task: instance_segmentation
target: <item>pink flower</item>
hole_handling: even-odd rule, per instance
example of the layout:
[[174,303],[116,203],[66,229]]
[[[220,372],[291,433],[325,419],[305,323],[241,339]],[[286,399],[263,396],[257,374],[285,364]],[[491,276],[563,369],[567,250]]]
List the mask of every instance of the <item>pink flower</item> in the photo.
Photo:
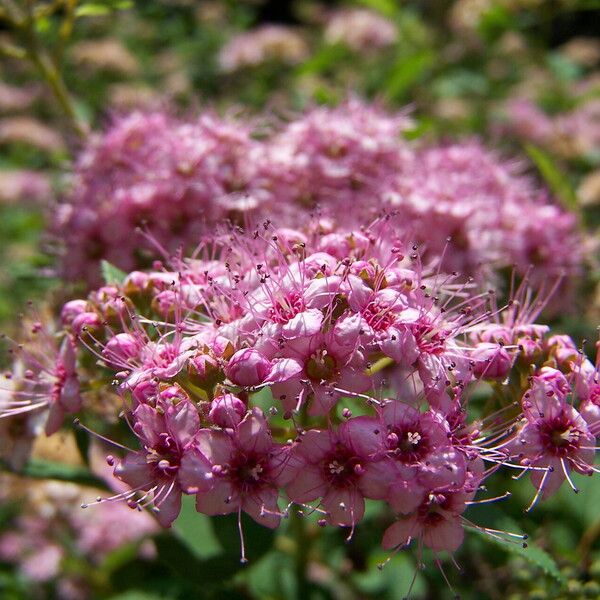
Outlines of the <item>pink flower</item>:
[[39,348],[32,343],[18,346],[15,353],[17,360],[15,364],[15,375],[6,375],[11,381],[11,388],[7,390],[8,397],[0,407],[0,418],[6,418],[34,411],[48,410],[45,427],[46,435],[51,435],[59,430],[66,414],[78,412],[81,408],[80,386],[76,365],[76,352],[74,342],[68,337],[64,337],[59,349],[56,346],[53,338],[41,323],[35,323],[32,328],[32,333],[40,344]]
[[311,429],[299,438],[293,450],[288,467],[290,481],[285,489],[291,500],[300,503],[310,502],[320,498],[322,507],[326,510],[329,524],[354,527],[362,518],[364,513],[364,496],[371,497],[371,488],[380,489],[386,476],[385,471],[375,473],[372,469],[368,477],[364,477],[372,461],[377,461],[380,444],[381,429],[378,420],[368,417],[359,417],[351,419],[340,425],[337,431]]
[[[234,428],[223,431],[203,429],[197,435],[194,445],[183,459],[181,467],[181,480],[183,489],[189,493],[197,493],[196,502],[197,511],[209,515],[226,514],[243,511],[249,514],[257,523],[272,528],[278,527],[281,515],[278,505],[279,487],[286,478],[285,463],[287,452],[285,448],[273,442],[267,423],[260,409],[254,407]],[[211,481],[212,487],[206,491],[202,486],[207,479]]]
[[591,475],[594,456],[595,439],[581,415],[567,402],[565,396],[559,391],[562,384],[560,373],[550,370],[538,377],[534,377],[531,389],[523,397],[524,424],[510,444],[521,464],[531,469],[531,481],[538,490],[531,506],[537,501],[538,497],[547,498],[556,492],[566,478],[574,489],[570,476],[571,471]]
[[507,350],[501,345],[482,342],[476,346],[470,355],[471,359],[475,363],[473,367],[473,373],[475,377],[486,379],[502,379],[506,377],[510,370],[513,360]]
[[255,386],[264,382],[268,376],[271,370],[271,363],[257,350],[250,348],[237,351],[229,361],[225,371],[228,378],[235,384],[243,386]]
[[[134,411],[132,415],[134,422],[133,428],[143,447],[142,451],[130,453],[116,464],[114,471],[116,477],[130,486],[134,490],[125,496],[133,506],[141,505],[145,501],[153,506],[160,524],[166,527],[170,526],[180,511],[182,487],[180,483],[180,473],[184,458],[192,451],[197,462],[203,461],[207,468],[205,477],[196,479],[195,488],[205,490],[210,488],[212,484],[208,462],[195,448],[195,437],[201,429],[198,412],[189,400],[183,400],[175,404],[161,400],[155,408],[141,403]],[[133,500],[137,491],[145,493],[139,501]]]
[[460,547],[464,538],[464,531],[461,521],[461,515],[467,508],[466,502],[472,499],[472,494],[466,494],[462,492],[442,492],[430,492],[419,506],[417,510],[409,516],[400,519],[393,524],[385,531],[382,543],[384,549],[391,550],[409,545],[412,540],[422,540],[423,544],[434,551],[444,551],[454,552]]
[[363,356],[355,347],[341,344],[336,340],[335,331],[326,334],[322,333],[291,340],[285,344],[282,353],[299,367],[295,375],[280,383],[275,383],[272,387],[274,396],[280,399],[286,411],[293,411],[310,399],[309,415],[323,415],[329,412],[339,397],[345,393],[362,393],[371,387],[371,379],[365,374],[366,362]]

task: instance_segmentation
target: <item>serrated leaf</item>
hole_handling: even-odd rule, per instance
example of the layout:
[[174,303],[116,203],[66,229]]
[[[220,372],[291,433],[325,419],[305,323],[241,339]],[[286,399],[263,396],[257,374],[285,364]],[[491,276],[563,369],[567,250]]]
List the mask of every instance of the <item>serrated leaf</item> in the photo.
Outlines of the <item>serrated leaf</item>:
[[105,260],[101,260],[101,272],[105,282],[108,285],[121,285],[127,276],[127,273],[121,270],[117,267]]
[[566,175],[561,173],[551,157],[545,152],[538,147],[532,144],[525,144],[525,151],[534,163],[543,179],[558,198],[566,209],[572,211],[576,211],[578,207],[577,197]]
[[559,570],[553,558],[545,551],[529,541],[525,547],[520,543],[516,543],[506,540],[502,540],[492,536],[479,529],[470,530],[479,535],[482,539],[490,543],[503,548],[508,552],[515,554],[521,557],[532,564],[539,567],[547,574],[552,577],[561,584],[566,584],[566,580]]
[[24,476],[39,479],[53,479],[63,481],[94,487],[101,489],[109,489],[105,481],[95,475],[85,467],[64,464],[40,459],[32,458],[26,464],[23,468],[17,471],[9,467],[4,461],[0,461],[0,467],[4,470]]

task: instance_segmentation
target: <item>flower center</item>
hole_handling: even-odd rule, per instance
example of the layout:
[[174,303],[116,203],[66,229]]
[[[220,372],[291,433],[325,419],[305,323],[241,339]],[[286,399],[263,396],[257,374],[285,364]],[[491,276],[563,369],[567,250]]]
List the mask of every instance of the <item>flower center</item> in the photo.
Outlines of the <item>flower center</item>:
[[360,462],[360,458],[354,455],[354,453],[343,445],[337,445],[333,452],[323,461],[323,472],[325,480],[329,481],[332,486],[339,487],[344,487],[354,484],[357,478],[364,470]]
[[268,315],[270,320],[276,323],[285,324],[295,316],[304,310],[305,306],[303,297],[297,292],[290,292],[275,299],[272,306],[268,309]]
[[411,327],[421,353],[440,355],[444,352],[444,346],[448,331],[440,330],[436,330],[431,324],[420,322],[415,324]]
[[395,321],[395,316],[388,303],[376,299],[370,302],[365,308],[362,313],[365,320],[373,330],[378,331],[387,330]]
[[318,382],[323,380],[328,381],[334,377],[336,368],[336,360],[330,355],[326,349],[322,349],[312,354],[306,365],[306,371],[310,379]]

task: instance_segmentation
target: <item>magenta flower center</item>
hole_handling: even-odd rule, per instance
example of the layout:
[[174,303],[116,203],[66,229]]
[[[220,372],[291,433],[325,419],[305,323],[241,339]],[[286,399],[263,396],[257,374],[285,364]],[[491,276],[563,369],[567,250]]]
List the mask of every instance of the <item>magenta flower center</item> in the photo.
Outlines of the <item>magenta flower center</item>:
[[387,330],[395,321],[395,316],[387,302],[375,299],[366,306],[362,313],[363,317],[372,329],[376,331],[380,331]]
[[268,316],[271,321],[281,324],[285,324],[298,314],[304,311],[305,307],[304,298],[297,292],[289,292],[286,295],[276,299],[268,311]]
[[421,505],[418,510],[419,519],[424,525],[431,526],[435,526],[444,520],[443,512],[448,505],[450,498],[443,494],[439,494],[431,493]]
[[237,488],[244,490],[248,490],[262,486],[270,482],[270,470],[265,456],[253,454],[246,454],[239,452],[234,456],[229,464],[228,471],[229,478]]
[[540,430],[540,436],[542,444],[546,451],[557,456],[562,457],[566,456],[578,450],[580,443],[581,431],[566,416],[562,415],[541,424]]
[[599,406],[600,404],[600,384],[594,384],[591,388],[590,390],[589,399],[593,404]]
[[342,488],[350,486],[355,484],[359,475],[363,472],[363,468],[361,464],[361,459],[355,455],[356,454],[344,445],[338,444],[331,453],[326,456],[322,464],[323,478],[335,487]]
[[53,402],[58,402],[60,398],[63,389],[68,376],[68,373],[66,368],[62,362],[58,361],[55,368],[54,375],[55,380],[53,384],[51,394],[51,398]]
[[423,458],[429,452],[429,444],[427,434],[419,428],[417,422],[408,426],[397,428],[391,428],[387,438],[387,443],[390,453],[394,458],[403,462],[411,463],[416,462]]
[[443,354],[445,348],[446,332],[442,330],[437,330],[430,324],[422,322],[417,322],[412,327],[412,332],[415,337],[418,346],[421,352],[428,354],[438,355]]

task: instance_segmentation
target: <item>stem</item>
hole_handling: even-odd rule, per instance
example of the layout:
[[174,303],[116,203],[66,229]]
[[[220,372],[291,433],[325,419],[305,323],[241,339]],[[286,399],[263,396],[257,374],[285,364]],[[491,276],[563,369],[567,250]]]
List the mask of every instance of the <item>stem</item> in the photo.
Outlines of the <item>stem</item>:
[[[294,555],[294,569],[297,586],[296,590],[297,600],[308,600],[310,588],[307,576],[310,550],[310,538],[307,534],[307,528],[306,517],[299,510],[296,506],[292,506],[290,517],[290,531],[294,539],[295,544]],[[307,421],[307,413],[306,406],[302,406],[298,419],[299,425],[304,428]]]
[[84,138],[89,132],[87,124],[82,121],[77,115],[74,105],[65,85],[64,81],[53,63],[46,53],[28,45],[28,53],[32,61],[51,89],[58,103],[77,135]]
[[297,585],[296,593],[298,600],[306,600],[309,596],[309,583],[307,577],[310,540],[307,534],[305,517],[300,514],[296,508],[293,508],[290,517],[290,527],[295,541],[294,564],[294,568]]
[[[15,32],[20,35],[27,56],[37,69],[39,73],[48,85],[69,123],[78,136],[85,137],[89,132],[87,124],[78,117],[75,108],[64,81],[56,65],[40,43],[35,28],[35,15],[31,1],[26,2],[25,15],[21,14],[11,0],[2,0],[4,11],[3,16]],[[62,39],[63,44],[67,39]]]
[[371,365],[365,372],[368,376],[373,375],[382,370],[394,364],[394,360],[391,358],[386,356],[381,358]]

